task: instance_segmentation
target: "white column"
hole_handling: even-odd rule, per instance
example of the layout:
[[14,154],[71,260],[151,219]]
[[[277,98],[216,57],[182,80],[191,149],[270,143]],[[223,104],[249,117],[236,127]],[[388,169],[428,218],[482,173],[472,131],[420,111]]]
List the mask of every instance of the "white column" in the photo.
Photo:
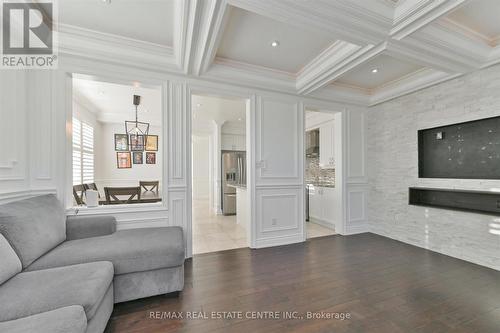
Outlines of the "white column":
[[163,107],[166,121],[167,145],[167,153],[165,157],[164,163],[168,163],[167,174],[169,225],[181,226],[184,231],[186,257],[192,257],[191,205],[191,186],[190,182],[191,166],[191,140],[190,136],[191,116],[191,104],[189,91],[185,83],[175,82],[169,82],[163,85]]

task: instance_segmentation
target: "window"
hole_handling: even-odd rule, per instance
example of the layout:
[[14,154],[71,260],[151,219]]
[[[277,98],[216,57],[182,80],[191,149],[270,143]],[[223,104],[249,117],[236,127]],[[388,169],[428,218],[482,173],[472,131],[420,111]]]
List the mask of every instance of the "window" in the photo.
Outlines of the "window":
[[73,116],[73,185],[85,184],[94,182],[94,129],[90,124],[83,122]]

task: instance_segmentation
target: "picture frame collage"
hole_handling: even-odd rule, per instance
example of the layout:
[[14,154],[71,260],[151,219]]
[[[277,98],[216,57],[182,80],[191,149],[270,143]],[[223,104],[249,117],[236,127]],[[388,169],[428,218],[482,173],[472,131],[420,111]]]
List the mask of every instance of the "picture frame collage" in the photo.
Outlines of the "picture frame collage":
[[156,154],[158,150],[158,135],[150,135],[118,134],[114,134],[114,142],[118,169],[131,169],[133,164],[139,165],[142,164],[156,164]]

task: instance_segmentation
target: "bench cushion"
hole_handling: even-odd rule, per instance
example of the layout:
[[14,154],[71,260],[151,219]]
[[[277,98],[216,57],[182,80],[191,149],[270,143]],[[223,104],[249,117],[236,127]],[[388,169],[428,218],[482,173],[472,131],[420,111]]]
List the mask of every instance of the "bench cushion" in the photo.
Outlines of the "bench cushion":
[[44,195],[0,205],[0,233],[4,235],[20,259],[24,269],[38,258],[64,241],[66,237],[66,218],[64,209],[60,203],[54,195]]
[[0,233],[0,285],[18,273],[22,271],[22,266],[20,261],[18,257],[6,239]]
[[46,333],[86,333],[87,321],[83,307],[79,305],[73,305],[42,313],[14,320],[4,322],[0,322],[0,332],[5,333],[25,333],[29,332]]
[[113,275],[113,265],[109,262],[96,262],[30,272],[21,272],[0,286],[0,321],[12,320],[72,305],[80,305],[84,308],[87,319],[91,319],[112,283]]
[[28,271],[95,261],[105,260],[113,263],[116,274],[121,274],[173,267],[182,265],[184,261],[184,246],[182,229],[178,227],[164,227],[160,228],[148,228],[124,230],[118,231],[110,235],[67,241],[40,258],[27,268]]

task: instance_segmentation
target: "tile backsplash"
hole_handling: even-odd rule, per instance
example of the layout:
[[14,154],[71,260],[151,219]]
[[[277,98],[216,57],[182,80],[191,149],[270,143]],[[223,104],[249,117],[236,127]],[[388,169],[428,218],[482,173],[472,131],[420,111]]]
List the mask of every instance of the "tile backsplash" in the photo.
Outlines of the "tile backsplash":
[[335,186],[335,169],[323,169],[319,167],[319,157],[306,157],[305,183],[310,184],[322,184],[328,186]]

